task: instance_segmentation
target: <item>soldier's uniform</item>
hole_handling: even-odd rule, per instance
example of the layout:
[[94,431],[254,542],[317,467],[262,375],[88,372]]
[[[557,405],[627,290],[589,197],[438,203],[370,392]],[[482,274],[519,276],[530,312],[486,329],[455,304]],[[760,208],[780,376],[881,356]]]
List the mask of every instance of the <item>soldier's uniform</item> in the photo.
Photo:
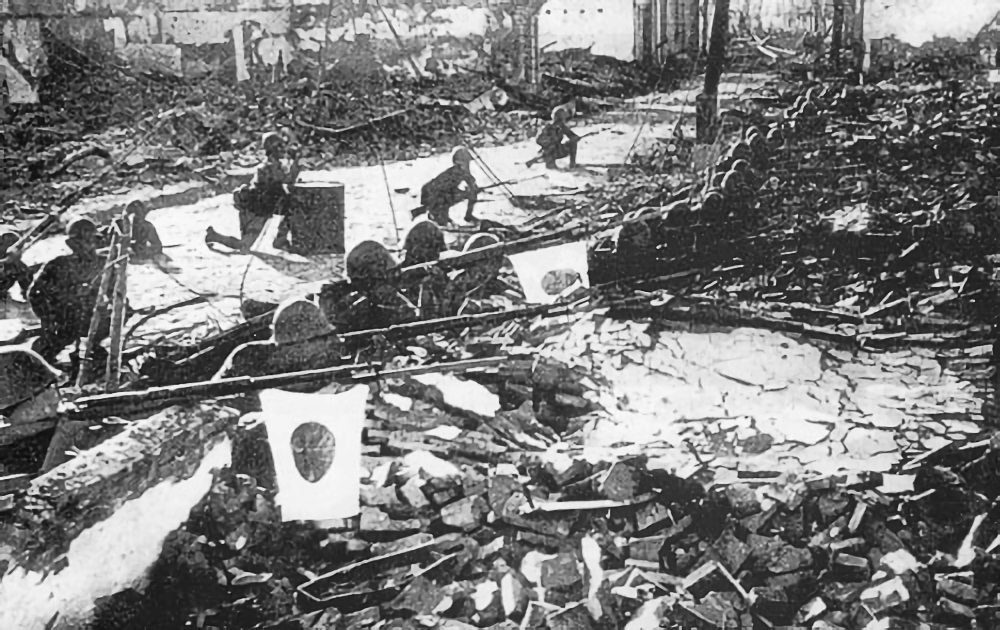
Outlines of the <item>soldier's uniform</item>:
[[16,284],[20,286],[22,293],[26,295],[31,282],[31,272],[27,265],[17,256],[10,256],[7,260],[9,248],[20,239],[14,232],[1,232],[0,237],[0,297],[6,297],[11,288]]
[[[401,287],[401,292],[418,310],[421,321],[446,316],[446,296],[448,277],[444,271],[435,266],[429,270],[429,274],[414,282],[404,283]],[[437,261],[442,253],[447,249],[443,233],[438,225],[428,220],[421,220],[412,226],[404,239],[404,249],[405,255],[403,266],[409,266]]]
[[346,261],[346,269],[349,280],[358,288],[353,288],[345,295],[321,296],[321,309],[338,329],[353,330],[381,328],[413,319],[418,315],[414,305],[401,295],[390,273],[398,265],[385,247],[374,241],[364,241],[356,246],[349,254]]
[[56,386],[61,373],[47,363],[36,353],[25,348],[11,348],[0,348],[0,416],[13,424],[38,420],[48,416],[54,411],[59,402],[59,394]]
[[162,253],[162,244],[155,227],[146,217],[148,208],[141,202],[135,201],[126,206],[126,212],[132,217],[132,235],[130,249],[133,255],[141,259],[146,259],[154,257]]
[[[473,210],[478,198],[478,187],[470,169],[472,157],[468,150],[463,147],[457,147],[452,154],[453,166],[443,172],[422,187],[420,203],[426,211],[430,219],[442,225],[450,222],[449,209],[464,200],[468,200],[465,221],[475,220]],[[463,182],[467,185],[465,191],[460,187]]]
[[[449,314],[469,314],[482,310],[475,302],[488,298],[502,288],[497,285],[497,279],[503,263],[503,254],[498,252],[457,273],[449,283],[447,289]],[[465,253],[497,244],[501,241],[494,234],[476,234],[467,241],[463,249]]]
[[274,315],[272,323],[272,335],[270,340],[244,344],[234,350],[216,375],[214,379],[249,376],[254,377],[327,367],[337,364],[341,358],[341,345],[333,333],[334,329],[316,304],[307,300],[295,299],[279,306]]
[[[30,285],[27,296],[30,306],[41,321],[42,332],[31,348],[51,364],[63,349],[87,335],[99,291],[104,262],[97,252],[98,238],[96,225],[87,219],[77,219],[67,229],[67,244],[74,253],[56,257],[43,265]],[[110,316],[107,312],[98,330],[98,340],[105,338],[110,332]],[[92,351],[98,356],[104,352],[98,345]],[[113,277],[108,287],[109,296],[114,286]]]
[[569,164],[571,168],[576,166],[577,145],[579,138],[566,124],[569,114],[565,109],[560,107],[553,110],[550,123],[544,127],[536,138],[536,142],[541,149],[543,158],[547,167],[551,169],[556,168],[556,160],[567,157],[571,158]]
[[[271,132],[264,135],[262,143],[267,158],[266,162],[259,166],[252,181],[247,185],[237,188],[233,194],[234,205],[239,214],[240,232],[239,239],[220,234],[210,226],[206,234],[206,242],[210,243],[215,242],[244,252],[248,251],[263,229],[270,217],[285,210],[288,192],[286,186],[294,184],[298,176],[299,170],[297,160],[287,167],[281,160],[286,154],[285,142],[280,134]],[[288,220],[282,222],[274,245],[278,247],[287,247]]]

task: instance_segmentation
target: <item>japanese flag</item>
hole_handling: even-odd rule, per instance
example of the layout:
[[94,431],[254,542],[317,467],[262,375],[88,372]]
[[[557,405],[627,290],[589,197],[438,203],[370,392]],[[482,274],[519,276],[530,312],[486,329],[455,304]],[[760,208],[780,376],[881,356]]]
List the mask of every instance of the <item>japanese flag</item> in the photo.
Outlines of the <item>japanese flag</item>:
[[589,287],[587,248],[587,242],[577,242],[513,255],[509,257],[522,286],[523,291],[528,301],[534,303],[549,304],[554,302],[567,291],[580,286]]
[[369,390],[368,386],[360,385],[340,394],[302,394],[269,389],[260,393],[264,420],[273,457],[278,489],[276,500],[281,510],[283,521],[342,519],[353,517],[360,512],[359,494],[362,469],[362,433]]

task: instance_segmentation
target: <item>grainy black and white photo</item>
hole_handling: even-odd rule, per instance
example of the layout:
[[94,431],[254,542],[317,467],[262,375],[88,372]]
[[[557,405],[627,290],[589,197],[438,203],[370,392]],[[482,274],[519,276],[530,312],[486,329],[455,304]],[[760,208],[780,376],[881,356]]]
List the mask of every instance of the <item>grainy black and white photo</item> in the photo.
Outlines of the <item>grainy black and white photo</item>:
[[0,0],[2,91],[0,225],[0,630],[813,630],[1000,629],[1000,419],[996,399],[1000,321],[1000,0]]

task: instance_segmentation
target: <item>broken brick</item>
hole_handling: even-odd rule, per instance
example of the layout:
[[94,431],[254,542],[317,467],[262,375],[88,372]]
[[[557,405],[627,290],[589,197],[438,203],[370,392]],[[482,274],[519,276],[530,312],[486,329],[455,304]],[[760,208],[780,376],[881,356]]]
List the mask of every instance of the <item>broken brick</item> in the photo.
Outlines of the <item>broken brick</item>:
[[527,610],[530,600],[530,596],[528,586],[519,575],[509,572],[502,577],[500,582],[501,594],[501,602],[503,607],[504,613],[507,618],[521,618]]
[[514,477],[506,475],[496,475],[489,479],[487,495],[487,502],[494,512],[501,513],[508,499],[517,492],[520,492],[521,485]]
[[394,487],[376,486],[369,484],[362,484],[361,487],[360,497],[361,505],[371,507],[391,507],[398,506],[400,502]]
[[632,469],[624,463],[616,462],[611,467],[599,480],[598,491],[602,497],[614,501],[631,501],[635,496],[636,484]]
[[661,536],[652,536],[654,537],[634,538],[628,540],[629,558],[650,562],[659,562],[661,550],[665,543],[667,537]]
[[890,609],[909,600],[910,595],[901,578],[896,577],[865,589],[861,595],[861,600],[872,613],[877,614]]
[[561,611],[550,615],[547,620],[549,630],[587,630],[594,627],[593,625],[590,614],[583,604],[575,604],[566,608]]
[[389,515],[376,508],[362,507],[361,513],[360,528],[361,532],[374,532],[413,533],[423,530],[422,522],[416,519],[396,520],[392,519]]
[[968,606],[951,600],[946,598],[942,598],[937,602],[937,607],[943,614],[972,619],[976,619],[976,612]]
[[636,527],[639,532],[655,529],[655,526],[661,523],[666,523],[670,517],[670,513],[667,507],[658,502],[653,501],[639,508],[636,514]]
[[959,602],[970,603],[977,603],[981,598],[980,592],[972,586],[947,577],[939,577],[937,581],[937,589],[939,593]]
[[481,496],[477,495],[459,500],[446,506],[441,509],[441,520],[446,525],[467,531],[471,531],[479,526],[484,515],[489,510]]
[[722,562],[723,566],[733,574],[737,573],[749,557],[752,550],[750,546],[736,538],[731,529],[726,529],[713,544],[714,548],[718,553]]
[[435,611],[447,596],[443,590],[425,577],[421,576],[414,579],[389,605],[392,610],[403,611],[418,615],[428,615]]
[[868,579],[870,572],[870,567],[868,559],[847,554],[839,553],[834,558],[831,567],[834,573],[839,579],[851,581],[863,581]]
[[821,597],[815,597],[800,608],[793,621],[797,624],[806,624],[814,620],[827,611],[827,604]]
[[813,560],[811,551],[801,547],[793,547],[790,545],[785,545],[775,550],[767,559],[765,566],[769,572],[777,574],[788,573],[802,569],[811,565]]
[[394,541],[382,543],[375,543],[371,545],[371,552],[373,556],[378,556],[390,554],[410,548],[429,543],[434,540],[434,536],[428,533],[418,533]]
[[419,478],[413,477],[401,486],[399,488],[400,493],[405,501],[414,508],[418,510],[431,505],[422,488],[423,483]]
[[578,560],[575,555],[566,552],[558,554],[555,558],[548,559],[541,564],[541,580],[540,585],[544,588],[562,588],[574,585],[582,581],[582,575],[579,568]]
[[352,628],[365,628],[370,627],[378,623],[381,618],[380,610],[377,606],[373,606],[354,613],[346,615],[343,619],[345,627]]
[[733,512],[733,516],[739,519],[746,518],[761,512],[762,508],[754,488],[746,484],[733,484],[725,488],[725,495],[728,500]]
[[592,466],[588,462],[578,459],[569,459],[556,462],[552,461],[546,463],[545,470],[552,478],[557,487],[562,487],[591,475]]

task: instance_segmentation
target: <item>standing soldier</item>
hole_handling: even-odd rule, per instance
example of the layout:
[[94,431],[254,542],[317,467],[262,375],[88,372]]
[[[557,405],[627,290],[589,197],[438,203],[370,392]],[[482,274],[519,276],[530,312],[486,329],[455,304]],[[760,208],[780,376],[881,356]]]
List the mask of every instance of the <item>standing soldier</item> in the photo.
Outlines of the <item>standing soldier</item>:
[[[263,135],[261,143],[267,159],[258,169],[251,183],[236,189],[233,194],[234,205],[239,212],[240,238],[226,236],[209,227],[206,234],[206,243],[218,243],[247,254],[269,218],[287,207],[288,186],[294,184],[300,171],[297,154],[288,151],[285,139],[279,133],[271,132]],[[284,220],[274,243],[274,247],[287,247],[288,220]],[[287,167],[282,161],[287,155],[293,159]]]
[[[451,223],[449,212],[450,208],[464,200],[468,201],[465,219],[468,223],[475,220],[473,210],[478,198],[478,187],[475,179],[471,173],[471,164],[472,158],[470,152],[465,147],[456,147],[452,153],[452,166],[423,186],[421,190],[421,204],[431,220],[441,225]],[[460,187],[463,182],[467,185],[464,190]]]

